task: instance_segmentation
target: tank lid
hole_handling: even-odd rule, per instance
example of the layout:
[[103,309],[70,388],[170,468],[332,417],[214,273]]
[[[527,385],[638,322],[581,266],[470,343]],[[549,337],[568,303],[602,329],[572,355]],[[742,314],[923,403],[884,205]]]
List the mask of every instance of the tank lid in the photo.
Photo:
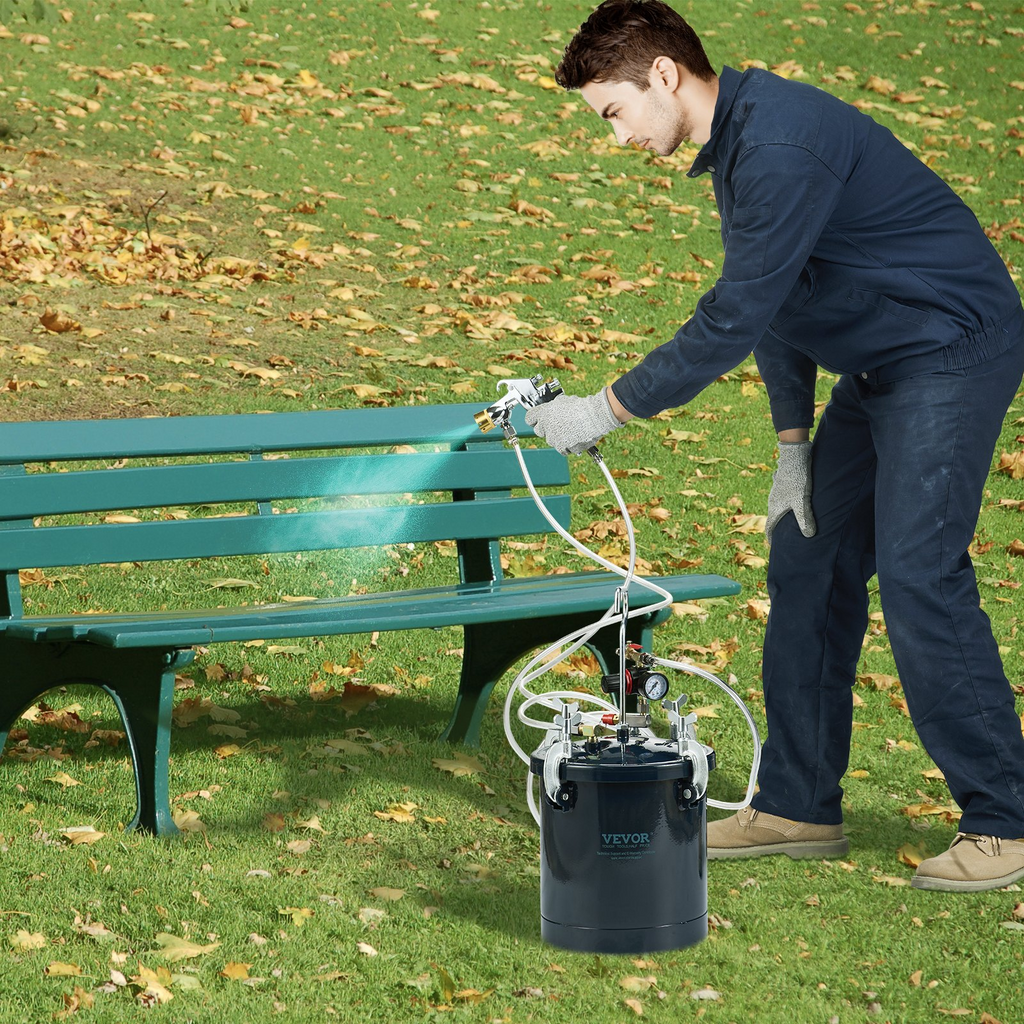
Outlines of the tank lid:
[[[623,745],[614,736],[573,744],[573,755],[562,767],[562,780],[616,783],[630,783],[693,778],[693,766],[689,759],[680,757],[675,743],[671,740],[646,737],[633,737]],[[542,776],[544,771],[543,758],[535,751],[531,757],[531,772]],[[705,745],[709,769],[715,769],[715,751]]]

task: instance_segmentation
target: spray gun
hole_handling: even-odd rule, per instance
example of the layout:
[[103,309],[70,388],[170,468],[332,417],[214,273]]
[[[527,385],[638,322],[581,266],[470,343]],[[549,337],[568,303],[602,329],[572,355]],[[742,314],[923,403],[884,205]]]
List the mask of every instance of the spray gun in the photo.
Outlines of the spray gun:
[[474,419],[481,431],[485,433],[496,427],[501,427],[510,441],[516,435],[510,421],[511,412],[519,404],[529,409],[548,402],[564,393],[556,377],[545,383],[541,374],[532,378],[504,379],[497,383],[496,388],[506,387],[506,393],[484,410],[474,415]]

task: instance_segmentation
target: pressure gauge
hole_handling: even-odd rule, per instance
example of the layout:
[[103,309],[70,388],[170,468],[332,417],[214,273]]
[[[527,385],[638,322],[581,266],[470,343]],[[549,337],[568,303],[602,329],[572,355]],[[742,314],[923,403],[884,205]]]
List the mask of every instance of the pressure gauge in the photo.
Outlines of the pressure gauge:
[[666,697],[669,689],[669,682],[667,677],[659,672],[649,672],[643,676],[640,689],[648,701],[657,702]]

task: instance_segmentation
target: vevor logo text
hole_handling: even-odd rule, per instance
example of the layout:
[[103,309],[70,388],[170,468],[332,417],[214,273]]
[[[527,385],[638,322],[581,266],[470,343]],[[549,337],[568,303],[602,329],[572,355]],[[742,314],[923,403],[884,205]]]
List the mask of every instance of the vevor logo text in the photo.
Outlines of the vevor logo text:
[[648,845],[650,841],[648,832],[635,832],[633,833],[601,833],[603,846],[631,846]]

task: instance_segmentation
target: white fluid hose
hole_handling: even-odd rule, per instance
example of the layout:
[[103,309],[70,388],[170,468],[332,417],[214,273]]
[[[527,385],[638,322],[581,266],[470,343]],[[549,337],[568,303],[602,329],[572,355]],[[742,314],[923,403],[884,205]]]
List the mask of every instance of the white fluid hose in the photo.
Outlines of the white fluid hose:
[[[590,450],[595,462],[601,470],[621,511],[627,532],[629,554],[628,567],[624,569],[590,550],[564,529],[546,508],[532,481],[516,436],[513,431],[508,439],[517,456],[526,487],[542,515],[557,533],[583,555],[623,578],[614,603],[599,619],[564,636],[534,656],[517,675],[507,694],[503,710],[503,722],[508,742],[519,758],[530,766],[530,756],[518,743],[512,730],[511,709],[517,695],[523,699],[517,710],[517,718],[526,725],[548,731],[550,741],[554,741],[559,727],[551,722],[530,717],[527,712],[536,705],[565,714],[566,701],[595,704],[599,710],[580,713],[581,725],[600,725],[606,713],[624,714],[624,710],[604,698],[574,690],[559,690],[536,694],[527,688],[529,684],[552,669],[582,647],[602,628],[618,622],[623,636],[626,619],[662,610],[673,602],[672,594],[650,580],[635,575],[636,549],[633,527],[624,499],[611,474],[596,449]],[[707,800],[709,806],[737,811],[750,804],[754,791],[761,757],[760,740],[755,722],[742,699],[725,683],[709,672],[691,664],[654,658],[653,663],[705,679],[722,689],[742,711],[750,729],[754,744],[754,754],[746,793],[743,802],[733,803]],[[630,585],[634,583],[659,595],[660,601],[627,611],[620,607],[619,594],[623,595],[623,604]],[[527,767],[527,804],[536,823],[540,826],[540,812],[534,795],[533,772]],[[624,657],[624,645],[619,658]]]
[[753,741],[753,757],[746,792],[742,802],[729,802],[713,800],[708,798],[707,802],[709,806],[721,809],[740,810],[749,805],[754,794],[761,757],[761,742],[755,721],[745,703],[733,689],[713,674],[693,664],[662,659],[654,657],[655,664],[700,677],[714,684],[724,691],[741,710],[749,727]]

